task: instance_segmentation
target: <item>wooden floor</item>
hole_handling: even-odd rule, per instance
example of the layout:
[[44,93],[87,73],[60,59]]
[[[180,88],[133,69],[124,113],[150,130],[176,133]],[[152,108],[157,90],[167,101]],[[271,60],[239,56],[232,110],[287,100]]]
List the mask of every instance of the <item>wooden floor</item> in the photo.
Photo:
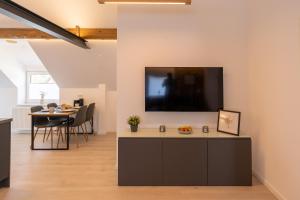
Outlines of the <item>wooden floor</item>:
[[254,178],[254,187],[117,187],[117,176],[115,163],[116,159],[116,143],[115,134],[110,134],[103,136],[92,137],[87,145],[81,145],[79,149],[75,148],[74,140],[70,151],[30,151],[29,146],[30,138],[30,134],[13,134],[12,143],[12,177],[10,189],[0,189],[0,199],[11,200],[88,200],[90,199],[113,200],[198,200],[202,199],[209,200],[215,200],[219,199],[226,200],[270,200],[275,198],[267,189]]

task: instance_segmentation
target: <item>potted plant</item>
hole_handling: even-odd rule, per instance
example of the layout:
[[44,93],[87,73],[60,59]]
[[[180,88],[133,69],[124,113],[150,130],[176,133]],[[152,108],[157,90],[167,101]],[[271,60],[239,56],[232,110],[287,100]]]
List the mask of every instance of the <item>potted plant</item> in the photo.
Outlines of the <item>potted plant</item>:
[[132,132],[137,132],[138,130],[138,126],[140,123],[140,117],[135,115],[131,116],[128,118],[128,124],[130,125],[131,131]]

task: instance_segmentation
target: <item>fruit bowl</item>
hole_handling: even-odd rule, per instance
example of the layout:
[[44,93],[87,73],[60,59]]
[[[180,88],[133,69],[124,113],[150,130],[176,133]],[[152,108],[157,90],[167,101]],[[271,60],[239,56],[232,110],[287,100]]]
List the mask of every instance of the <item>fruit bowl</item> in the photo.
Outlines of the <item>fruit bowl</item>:
[[178,128],[178,132],[181,134],[183,134],[187,135],[192,134],[192,133],[193,130],[191,126],[182,126]]

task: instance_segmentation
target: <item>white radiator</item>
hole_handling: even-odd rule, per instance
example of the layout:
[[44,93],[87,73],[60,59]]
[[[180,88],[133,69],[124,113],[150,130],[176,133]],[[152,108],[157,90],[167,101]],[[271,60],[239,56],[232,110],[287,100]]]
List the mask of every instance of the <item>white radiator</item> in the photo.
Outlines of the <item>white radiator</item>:
[[30,113],[30,107],[28,106],[18,106],[14,108],[13,107],[12,115],[13,113],[13,118],[12,127],[13,131],[18,132],[29,132],[31,129],[31,118],[28,114]]

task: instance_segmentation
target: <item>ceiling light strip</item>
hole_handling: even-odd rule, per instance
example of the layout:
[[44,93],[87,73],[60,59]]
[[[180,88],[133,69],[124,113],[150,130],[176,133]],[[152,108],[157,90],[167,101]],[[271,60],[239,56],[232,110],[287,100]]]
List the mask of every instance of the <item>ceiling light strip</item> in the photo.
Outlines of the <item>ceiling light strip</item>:
[[154,4],[158,5],[157,4],[161,5],[166,4],[179,5],[191,5],[192,1],[193,0],[99,0],[97,1],[101,4]]

